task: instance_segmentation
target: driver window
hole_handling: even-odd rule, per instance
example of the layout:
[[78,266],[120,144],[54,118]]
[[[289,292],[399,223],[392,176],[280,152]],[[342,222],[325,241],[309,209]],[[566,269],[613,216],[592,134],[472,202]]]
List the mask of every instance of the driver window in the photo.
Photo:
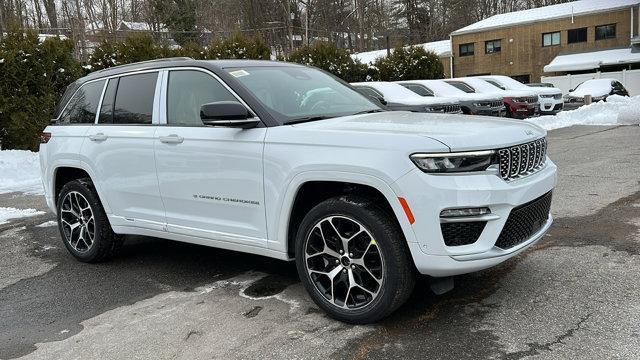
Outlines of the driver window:
[[202,122],[200,118],[200,107],[205,104],[220,101],[238,101],[224,86],[210,75],[200,71],[190,70],[176,70],[170,72],[167,87],[167,123],[171,125],[188,126],[203,126]]

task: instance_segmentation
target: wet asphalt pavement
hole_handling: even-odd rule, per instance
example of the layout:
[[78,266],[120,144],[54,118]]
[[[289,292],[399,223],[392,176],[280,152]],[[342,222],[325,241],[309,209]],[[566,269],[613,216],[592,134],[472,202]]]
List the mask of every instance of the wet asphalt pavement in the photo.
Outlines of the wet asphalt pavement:
[[[96,358],[176,358],[185,359],[240,358],[451,359],[567,359],[640,358],[640,132],[640,127],[574,127],[550,132],[550,156],[561,168],[552,211],[556,220],[548,235],[533,248],[518,257],[486,271],[455,277],[456,289],[442,296],[433,295],[425,283],[420,283],[408,303],[383,322],[369,326],[351,326],[331,320],[316,308],[302,289],[293,264],[251,255],[146,237],[129,237],[119,257],[104,264],[83,264],[72,259],[61,242],[56,226],[37,226],[53,218],[51,214],[16,220],[0,226],[0,360],[21,357],[41,359]],[[0,206],[45,209],[42,197],[17,194],[0,194]]]

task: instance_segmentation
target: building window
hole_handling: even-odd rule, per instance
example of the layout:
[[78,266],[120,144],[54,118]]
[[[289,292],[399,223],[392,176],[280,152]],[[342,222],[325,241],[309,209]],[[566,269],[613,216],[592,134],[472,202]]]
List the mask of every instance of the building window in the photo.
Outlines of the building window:
[[607,24],[609,25],[605,25],[597,26],[595,28],[595,40],[598,40],[611,39],[616,37],[616,24]]
[[560,45],[560,31],[556,32],[546,33],[542,34],[542,46],[545,47],[549,46]]
[[497,39],[499,40],[495,40],[485,41],[485,53],[488,54],[494,53],[501,52],[501,40]]
[[459,47],[460,56],[470,56],[474,55],[474,43],[468,43],[466,44],[460,44]]
[[576,43],[586,42],[587,40],[587,28],[585,27],[586,28],[571,29],[567,31],[567,35],[568,41],[569,44]]

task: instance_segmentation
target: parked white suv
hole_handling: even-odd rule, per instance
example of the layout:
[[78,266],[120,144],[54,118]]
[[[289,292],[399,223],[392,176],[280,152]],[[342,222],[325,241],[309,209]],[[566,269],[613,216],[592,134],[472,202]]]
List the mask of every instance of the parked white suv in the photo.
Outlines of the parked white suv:
[[386,111],[343,82],[320,70],[295,64],[248,60],[208,61],[171,59],[127,65],[93,73],[73,83],[64,95],[52,125],[45,128],[40,149],[41,166],[48,206],[56,213],[63,242],[71,254],[81,261],[94,262],[109,258],[121,245],[125,234],[136,234],[187,242],[296,261],[300,277],[313,300],[334,318],[355,323],[373,322],[391,313],[410,296],[416,273],[445,277],[488,268],[516,255],[540,239],[553,221],[549,213],[552,190],[556,181],[556,166],[546,157],[545,131],[535,125],[503,119]]

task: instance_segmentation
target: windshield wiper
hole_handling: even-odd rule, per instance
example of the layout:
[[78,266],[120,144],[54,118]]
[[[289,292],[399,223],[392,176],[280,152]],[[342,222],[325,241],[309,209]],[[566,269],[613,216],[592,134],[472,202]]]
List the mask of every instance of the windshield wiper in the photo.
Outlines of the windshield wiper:
[[367,114],[372,113],[385,112],[388,110],[380,109],[371,109],[373,110],[368,110],[357,112],[353,114],[350,115],[353,115]]
[[310,116],[291,119],[288,120],[283,122],[284,125],[293,124],[322,120],[333,118],[336,116],[332,116],[320,115],[318,116]]

